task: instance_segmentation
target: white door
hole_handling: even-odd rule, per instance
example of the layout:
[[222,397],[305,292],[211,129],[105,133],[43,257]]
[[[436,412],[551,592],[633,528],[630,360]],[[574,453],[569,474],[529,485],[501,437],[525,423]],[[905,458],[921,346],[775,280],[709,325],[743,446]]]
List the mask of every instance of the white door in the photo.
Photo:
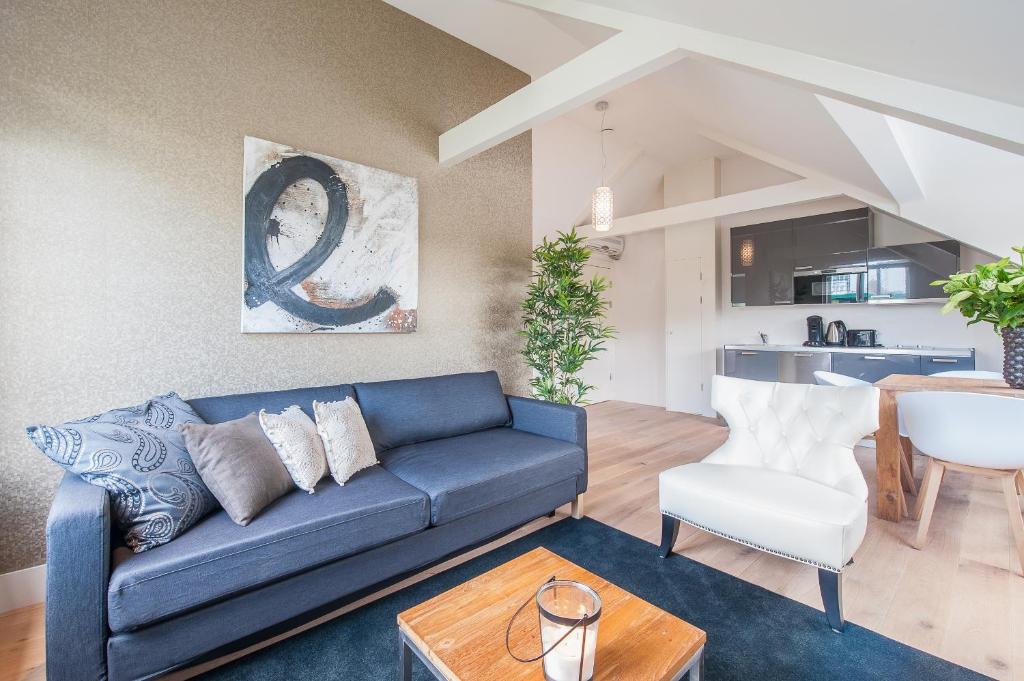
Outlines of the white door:
[[703,314],[702,296],[703,292],[702,258],[687,258],[666,261],[666,313],[665,370],[666,410],[699,414],[706,412],[706,392],[710,390],[710,385],[706,385],[703,367],[703,352],[706,344],[702,338]]
[[[614,340],[609,340],[604,344],[605,350],[597,354],[593,360],[587,361],[579,374],[586,383],[594,386],[593,390],[587,394],[586,399],[590,404],[613,399],[612,389],[614,358]],[[605,277],[611,285],[611,267],[599,263],[590,263],[584,269],[584,275],[588,281],[595,275]],[[612,291],[608,290],[604,295],[610,300]]]

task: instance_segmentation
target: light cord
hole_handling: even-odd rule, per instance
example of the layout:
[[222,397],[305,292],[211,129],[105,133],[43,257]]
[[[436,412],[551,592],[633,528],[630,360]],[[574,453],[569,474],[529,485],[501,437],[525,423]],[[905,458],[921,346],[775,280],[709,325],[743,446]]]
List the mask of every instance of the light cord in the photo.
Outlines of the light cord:
[[602,111],[601,130],[601,145],[602,159],[601,182],[601,186],[605,186],[606,157],[605,144],[605,132],[608,130],[605,126],[606,109]]

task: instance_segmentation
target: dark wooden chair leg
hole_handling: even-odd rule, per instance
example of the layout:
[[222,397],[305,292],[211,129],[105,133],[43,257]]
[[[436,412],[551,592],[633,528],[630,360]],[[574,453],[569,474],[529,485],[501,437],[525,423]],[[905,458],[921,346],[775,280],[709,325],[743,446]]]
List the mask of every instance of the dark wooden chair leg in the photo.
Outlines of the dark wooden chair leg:
[[662,533],[661,544],[659,550],[659,554],[662,558],[666,558],[671,552],[678,535],[680,520],[664,514],[662,516]]
[[838,633],[842,632],[845,624],[842,611],[842,574],[819,568],[818,573],[820,591],[828,623],[832,630]]

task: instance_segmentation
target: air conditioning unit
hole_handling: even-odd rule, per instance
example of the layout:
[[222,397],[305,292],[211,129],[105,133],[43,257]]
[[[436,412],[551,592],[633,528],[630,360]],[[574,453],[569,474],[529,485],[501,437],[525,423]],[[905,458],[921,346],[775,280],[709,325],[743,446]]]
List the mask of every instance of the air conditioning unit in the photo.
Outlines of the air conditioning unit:
[[613,260],[619,260],[623,254],[625,242],[624,237],[618,236],[609,236],[607,237],[597,237],[591,238],[586,241],[586,246],[594,253],[602,254]]

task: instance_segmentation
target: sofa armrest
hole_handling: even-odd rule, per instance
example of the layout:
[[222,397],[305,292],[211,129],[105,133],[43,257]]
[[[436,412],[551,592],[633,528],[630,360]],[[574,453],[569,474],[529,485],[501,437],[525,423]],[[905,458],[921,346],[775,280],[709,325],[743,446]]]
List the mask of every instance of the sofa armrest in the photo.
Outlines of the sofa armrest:
[[581,447],[584,453],[584,470],[577,483],[577,493],[581,494],[586,491],[588,475],[587,446],[587,415],[585,410],[579,406],[562,404],[515,396],[506,395],[512,417],[512,425],[514,429],[573,443]]
[[47,558],[46,583],[46,670],[48,679],[67,681],[105,679],[107,675],[105,651],[108,635],[106,612],[107,592],[110,571],[111,519],[109,498],[105,489],[88,483],[71,473],[66,473],[59,486],[51,507],[46,528]]

